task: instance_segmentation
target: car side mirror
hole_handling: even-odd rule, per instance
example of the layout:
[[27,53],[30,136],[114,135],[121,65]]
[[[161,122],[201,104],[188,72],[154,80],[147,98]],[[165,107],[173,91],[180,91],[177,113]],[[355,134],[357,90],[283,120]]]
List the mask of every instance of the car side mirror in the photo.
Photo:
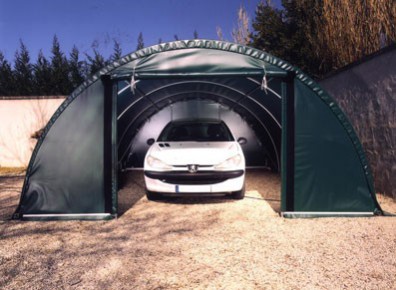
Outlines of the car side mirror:
[[155,139],[151,138],[147,140],[147,145],[151,146],[151,145],[155,143]]
[[243,137],[239,137],[241,138],[238,138],[237,142],[241,145],[243,145],[247,143],[247,139]]

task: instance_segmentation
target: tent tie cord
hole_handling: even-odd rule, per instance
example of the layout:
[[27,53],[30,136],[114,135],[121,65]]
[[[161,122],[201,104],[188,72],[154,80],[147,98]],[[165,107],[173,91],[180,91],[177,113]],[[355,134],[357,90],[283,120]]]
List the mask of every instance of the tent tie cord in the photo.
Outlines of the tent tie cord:
[[262,91],[264,91],[267,95],[268,84],[266,76],[267,74],[266,69],[264,63],[263,66],[264,73],[261,85],[261,87],[260,87]]
[[136,85],[138,81],[136,80],[135,79],[135,68],[133,68],[133,72],[131,78],[130,85],[132,94],[135,95],[135,93]]

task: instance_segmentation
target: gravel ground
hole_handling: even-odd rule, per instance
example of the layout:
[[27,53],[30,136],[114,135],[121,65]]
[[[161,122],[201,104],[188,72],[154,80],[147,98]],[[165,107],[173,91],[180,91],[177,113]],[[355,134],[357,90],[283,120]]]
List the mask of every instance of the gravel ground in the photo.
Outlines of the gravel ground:
[[[0,177],[0,289],[328,289],[396,289],[396,217],[349,218],[285,219],[278,216],[280,179],[277,175],[264,172],[249,172],[247,176],[247,194],[244,200],[237,201],[224,198],[176,198],[158,202],[150,202],[144,196],[142,172],[135,172],[125,177],[125,185],[119,195],[121,216],[117,220],[107,221],[78,221],[32,222],[9,221],[10,217],[17,204],[23,180],[19,177]],[[391,199],[381,198],[382,205],[387,211],[396,212],[396,205]]]

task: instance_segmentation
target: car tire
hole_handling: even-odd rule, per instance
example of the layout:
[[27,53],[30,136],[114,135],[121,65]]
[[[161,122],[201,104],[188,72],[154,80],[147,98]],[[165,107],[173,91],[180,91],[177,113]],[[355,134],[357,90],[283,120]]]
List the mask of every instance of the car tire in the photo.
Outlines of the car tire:
[[240,200],[244,198],[245,194],[245,186],[244,184],[241,190],[232,192],[231,197],[232,198],[238,200]]
[[146,191],[146,195],[147,199],[153,201],[157,200],[161,200],[162,199],[162,195],[156,192],[151,191],[147,190]]

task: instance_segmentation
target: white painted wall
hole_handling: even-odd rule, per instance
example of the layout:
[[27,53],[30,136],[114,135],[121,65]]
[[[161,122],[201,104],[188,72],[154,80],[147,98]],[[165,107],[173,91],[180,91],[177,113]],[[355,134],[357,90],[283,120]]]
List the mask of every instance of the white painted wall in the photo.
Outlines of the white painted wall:
[[31,135],[38,130],[44,127],[52,115],[64,100],[64,98],[50,98],[46,99],[35,99],[13,100],[6,100],[0,99],[0,167],[27,167],[33,150],[37,140],[32,138]]

